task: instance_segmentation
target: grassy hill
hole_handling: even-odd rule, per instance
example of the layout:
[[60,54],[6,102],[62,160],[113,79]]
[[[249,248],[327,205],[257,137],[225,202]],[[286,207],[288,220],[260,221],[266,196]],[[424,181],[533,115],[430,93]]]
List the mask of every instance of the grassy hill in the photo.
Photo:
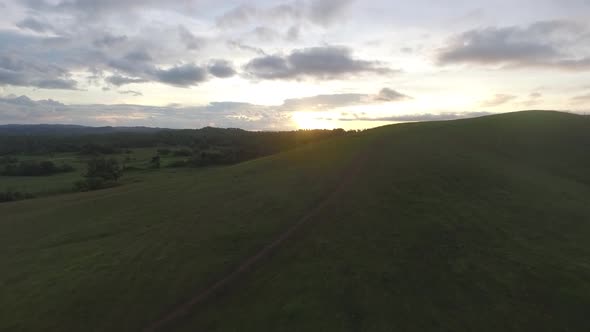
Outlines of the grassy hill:
[[199,170],[165,170],[143,182],[97,192],[58,196],[0,205],[0,308],[0,330],[119,331],[141,330],[200,293],[300,221],[306,221],[284,243],[221,292],[192,307],[188,314],[165,326],[161,330],[206,331],[590,331],[587,315],[590,301],[590,118],[555,112],[524,112],[466,120],[408,124],[384,127],[303,147],[297,150],[228,167]]

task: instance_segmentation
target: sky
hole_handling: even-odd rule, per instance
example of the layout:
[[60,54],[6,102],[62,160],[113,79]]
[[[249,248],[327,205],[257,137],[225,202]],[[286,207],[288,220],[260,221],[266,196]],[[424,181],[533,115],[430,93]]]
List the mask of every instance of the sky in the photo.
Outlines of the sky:
[[255,1],[211,0],[0,0],[0,124],[54,123],[99,126],[142,126],[176,128],[231,127],[252,130],[282,130],[324,128],[364,129],[397,122],[453,119],[529,109],[547,109],[585,113],[590,111],[590,0],[422,0],[404,1],[382,0],[259,0]]

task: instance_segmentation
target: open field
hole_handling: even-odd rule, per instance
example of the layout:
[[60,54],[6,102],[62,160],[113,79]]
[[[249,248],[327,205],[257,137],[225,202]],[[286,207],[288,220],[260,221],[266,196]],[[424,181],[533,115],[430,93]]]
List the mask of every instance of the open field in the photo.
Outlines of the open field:
[[206,331],[590,331],[587,315],[590,299],[590,118],[555,112],[524,112],[466,120],[396,125],[307,145],[295,150],[230,166],[201,169],[163,169],[150,172],[145,179],[107,190],[54,196],[0,205],[0,308],[0,330],[15,331],[137,331],[149,326],[239,266],[303,218],[308,221],[265,258],[222,291],[191,308],[188,314],[166,325],[161,330]]
[[[65,164],[73,166],[75,171],[71,172],[56,174],[49,176],[0,176],[0,191],[12,190],[22,192],[34,194],[36,196],[46,196],[59,193],[65,193],[73,191],[74,183],[82,178],[86,170],[86,163],[93,156],[82,155],[75,153],[53,153],[51,154],[16,154],[11,156],[21,161],[50,161],[57,165]],[[154,173],[150,168],[150,162],[152,157],[158,155],[157,148],[132,148],[124,153],[114,154],[108,157],[117,159],[122,166],[131,168],[135,171],[125,173],[128,175],[123,178],[122,183],[136,182],[144,179]],[[169,155],[165,156],[161,156],[161,161],[162,167],[166,167],[176,161],[187,159],[185,158]]]

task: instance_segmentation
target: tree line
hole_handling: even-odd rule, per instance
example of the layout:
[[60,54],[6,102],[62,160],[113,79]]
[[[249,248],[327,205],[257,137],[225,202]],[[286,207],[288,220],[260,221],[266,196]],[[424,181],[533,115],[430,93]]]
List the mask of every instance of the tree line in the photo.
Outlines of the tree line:
[[45,154],[50,153],[73,152],[87,155],[114,154],[132,148],[161,147],[175,147],[182,146],[201,151],[216,150],[230,150],[237,155],[237,159],[245,159],[272,154],[309,143],[340,136],[344,136],[348,133],[342,129],[330,130],[303,130],[283,132],[252,132],[239,129],[223,129],[206,127],[202,129],[194,130],[163,130],[151,132],[118,132],[114,133],[71,136],[55,134],[49,135],[0,135],[0,156],[19,154]]
[[11,162],[0,163],[0,175],[5,176],[46,176],[60,173],[71,172],[75,170],[71,165],[63,164],[58,165],[51,161],[23,161],[19,162],[12,158],[4,158],[1,161],[9,160]]

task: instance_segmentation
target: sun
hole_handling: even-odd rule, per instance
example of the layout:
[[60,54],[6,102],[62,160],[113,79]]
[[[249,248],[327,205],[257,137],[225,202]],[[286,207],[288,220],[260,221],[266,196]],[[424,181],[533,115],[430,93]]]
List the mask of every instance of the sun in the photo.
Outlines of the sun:
[[318,117],[318,114],[311,113],[307,112],[294,112],[292,115],[292,119],[296,125],[298,129],[335,129],[335,124],[333,120]]

